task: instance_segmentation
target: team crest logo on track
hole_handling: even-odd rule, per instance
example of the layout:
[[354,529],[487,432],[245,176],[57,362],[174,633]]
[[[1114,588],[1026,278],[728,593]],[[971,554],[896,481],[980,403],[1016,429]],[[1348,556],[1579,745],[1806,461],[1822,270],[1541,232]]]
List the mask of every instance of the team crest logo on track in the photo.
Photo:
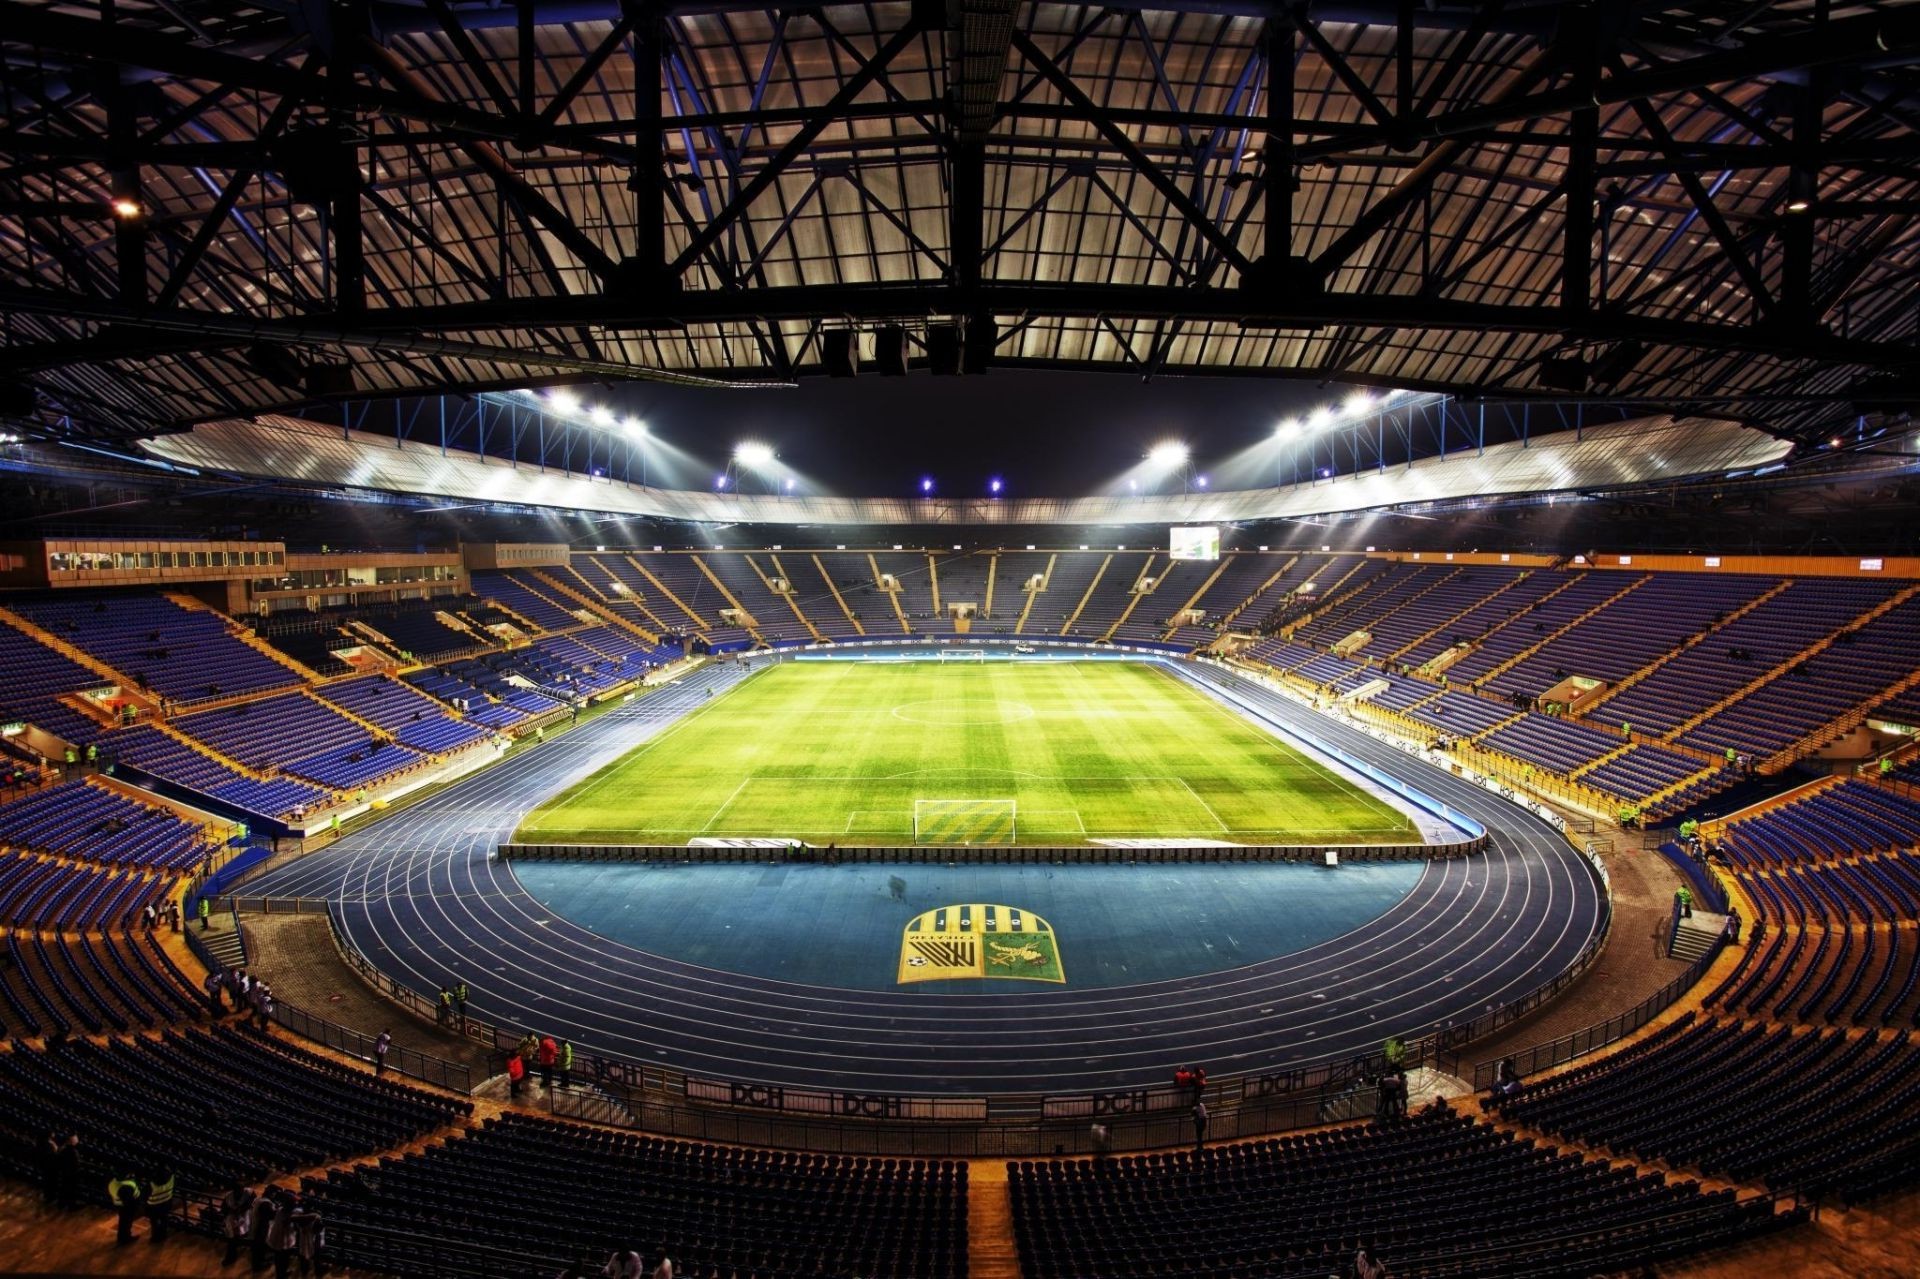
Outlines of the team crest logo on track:
[[990,977],[1065,983],[1057,939],[1051,926],[1041,917],[1017,908],[987,904],[964,904],[944,907],[915,916],[904,928],[897,979],[899,983]]

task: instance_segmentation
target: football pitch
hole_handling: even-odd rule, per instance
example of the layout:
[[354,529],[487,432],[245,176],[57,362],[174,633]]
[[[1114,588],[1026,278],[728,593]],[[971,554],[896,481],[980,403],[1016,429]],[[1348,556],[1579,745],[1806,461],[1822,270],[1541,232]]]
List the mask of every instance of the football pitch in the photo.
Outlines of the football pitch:
[[1411,822],[1397,810],[1154,665],[1123,662],[991,662],[887,664],[823,661],[776,664],[702,706],[671,729],[544,803],[527,817],[514,837],[520,842],[684,844],[697,838],[785,837],[823,845],[1070,845],[1105,839],[1199,840],[1238,843],[1404,843],[1420,839]]

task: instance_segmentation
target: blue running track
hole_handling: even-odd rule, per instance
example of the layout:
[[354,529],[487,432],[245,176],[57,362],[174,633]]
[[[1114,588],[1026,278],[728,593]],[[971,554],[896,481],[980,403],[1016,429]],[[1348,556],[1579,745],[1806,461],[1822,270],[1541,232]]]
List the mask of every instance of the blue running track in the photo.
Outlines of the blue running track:
[[422,993],[464,979],[476,1017],[568,1037],[582,1050],[722,1079],[879,1092],[1069,1092],[1163,1082],[1176,1062],[1204,1062],[1215,1075],[1337,1060],[1374,1047],[1389,1033],[1414,1036],[1464,1021],[1533,990],[1564,971],[1605,924],[1606,903],[1591,870],[1561,836],[1520,809],[1378,741],[1218,669],[1179,663],[1177,669],[1200,684],[1227,689],[1271,718],[1359,757],[1485,824],[1492,838],[1474,858],[1429,862],[1404,898],[1355,929],[1271,959],[1168,979],[1082,989],[1070,985],[963,995],[919,989],[863,990],[750,976],[656,955],[603,937],[544,908],[490,852],[542,800],[665,729],[707,696],[749,676],[717,664],[462,782],[324,851],[246,884],[247,895],[326,896],[336,900],[347,937],[385,972]]

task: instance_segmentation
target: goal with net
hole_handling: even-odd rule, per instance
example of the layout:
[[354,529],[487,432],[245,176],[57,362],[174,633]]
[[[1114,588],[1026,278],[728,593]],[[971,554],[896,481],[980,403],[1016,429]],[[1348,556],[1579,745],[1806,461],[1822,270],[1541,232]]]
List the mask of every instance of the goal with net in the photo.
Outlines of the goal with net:
[[939,649],[939,660],[943,662],[950,661],[984,661],[986,657],[985,649]]
[[914,801],[913,818],[914,839],[917,844],[945,845],[1014,844],[1017,832],[1016,800],[1010,798],[992,799],[918,799]]

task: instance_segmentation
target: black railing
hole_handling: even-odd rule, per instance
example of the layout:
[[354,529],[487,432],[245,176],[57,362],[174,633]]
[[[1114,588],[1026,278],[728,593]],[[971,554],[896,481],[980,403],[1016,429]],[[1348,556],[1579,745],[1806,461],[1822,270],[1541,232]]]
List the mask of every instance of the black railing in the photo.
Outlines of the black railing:
[[[557,1113],[695,1139],[833,1152],[957,1157],[1042,1156],[1054,1153],[1091,1153],[1091,1123],[1108,1127],[1112,1150],[1144,1150],[1191,1143],[1190,1092],[1163,1086],[1064,1096],[1000,1094],[981,1098],[794,1092],[806,1104],[789,1106],[786,1090],[695,1078],[658,1066],[580,1054],[572,1074],[593,1093],[541,1089],[530,1079],[523,1093]],[[1382,1053],[1373,1053],[1270,1072],[1216,1078],[1203,1093],[1211,1114],[1209,1137],[1228,1139],[1321,1124],[1350,1116],[1356,1097],[1390,1066]],[[436,1002],[381,971],[347,939],[335,906],[322,898],[228,898],[243,913],[325,913],[340,958],[375,990],[490,1052],[486,1078],[497,1072],[528,1031],[464,1016],[449,1020]],[[1611,903],[1607,903],[1599,929],[1565,972],[1529,994],[1473,1019],[1406,1040],[1399,1068],[1429,1067],[1458,1075],[1458,1049],[1529,1015],[1571,985],[1591,966],[1611,931]],[[368,1037],[302,1012],[321,1041],[369,1057]],[[426,1057],[407,1074],[431,1082],[472,1076],[469,1067]],[[921,1119],[928,1106],[965,1118]],[[310,1034],[282,1018],[295,1033]]]
[[[375,1059],[375,1037],[316,1015],[277,997],[273,1002],[271,1019],[294,1034],[372,1064]],[[466,1064],[450,1061],[398,1045],[390,1045],[387,1068],[418,1081],[465,1094],[473,1092],[472,1072]],[[229,898],[218,900],[233,913],[234,934],[244,942],[239,915],[253,905],[261,908],[253,913],[329,913],[329,904],[324,899],[278,898]],[[190,950],[210,972],[224,968],[190,927],[184,934]]]
[[1640,1029],[1683,996],[1711,968],[1725,942],[1716,943],[1673,980],[1633,1007],[1602,1022],[1552,1040],[1503,1055],[1501,1059],[1477,1062],[1472,1081],[1477,1091],[1491,1087],[1498,1074],[1499,1060],[1511,1059],[1522,1077],[1561,1065],[1611,1044]]

